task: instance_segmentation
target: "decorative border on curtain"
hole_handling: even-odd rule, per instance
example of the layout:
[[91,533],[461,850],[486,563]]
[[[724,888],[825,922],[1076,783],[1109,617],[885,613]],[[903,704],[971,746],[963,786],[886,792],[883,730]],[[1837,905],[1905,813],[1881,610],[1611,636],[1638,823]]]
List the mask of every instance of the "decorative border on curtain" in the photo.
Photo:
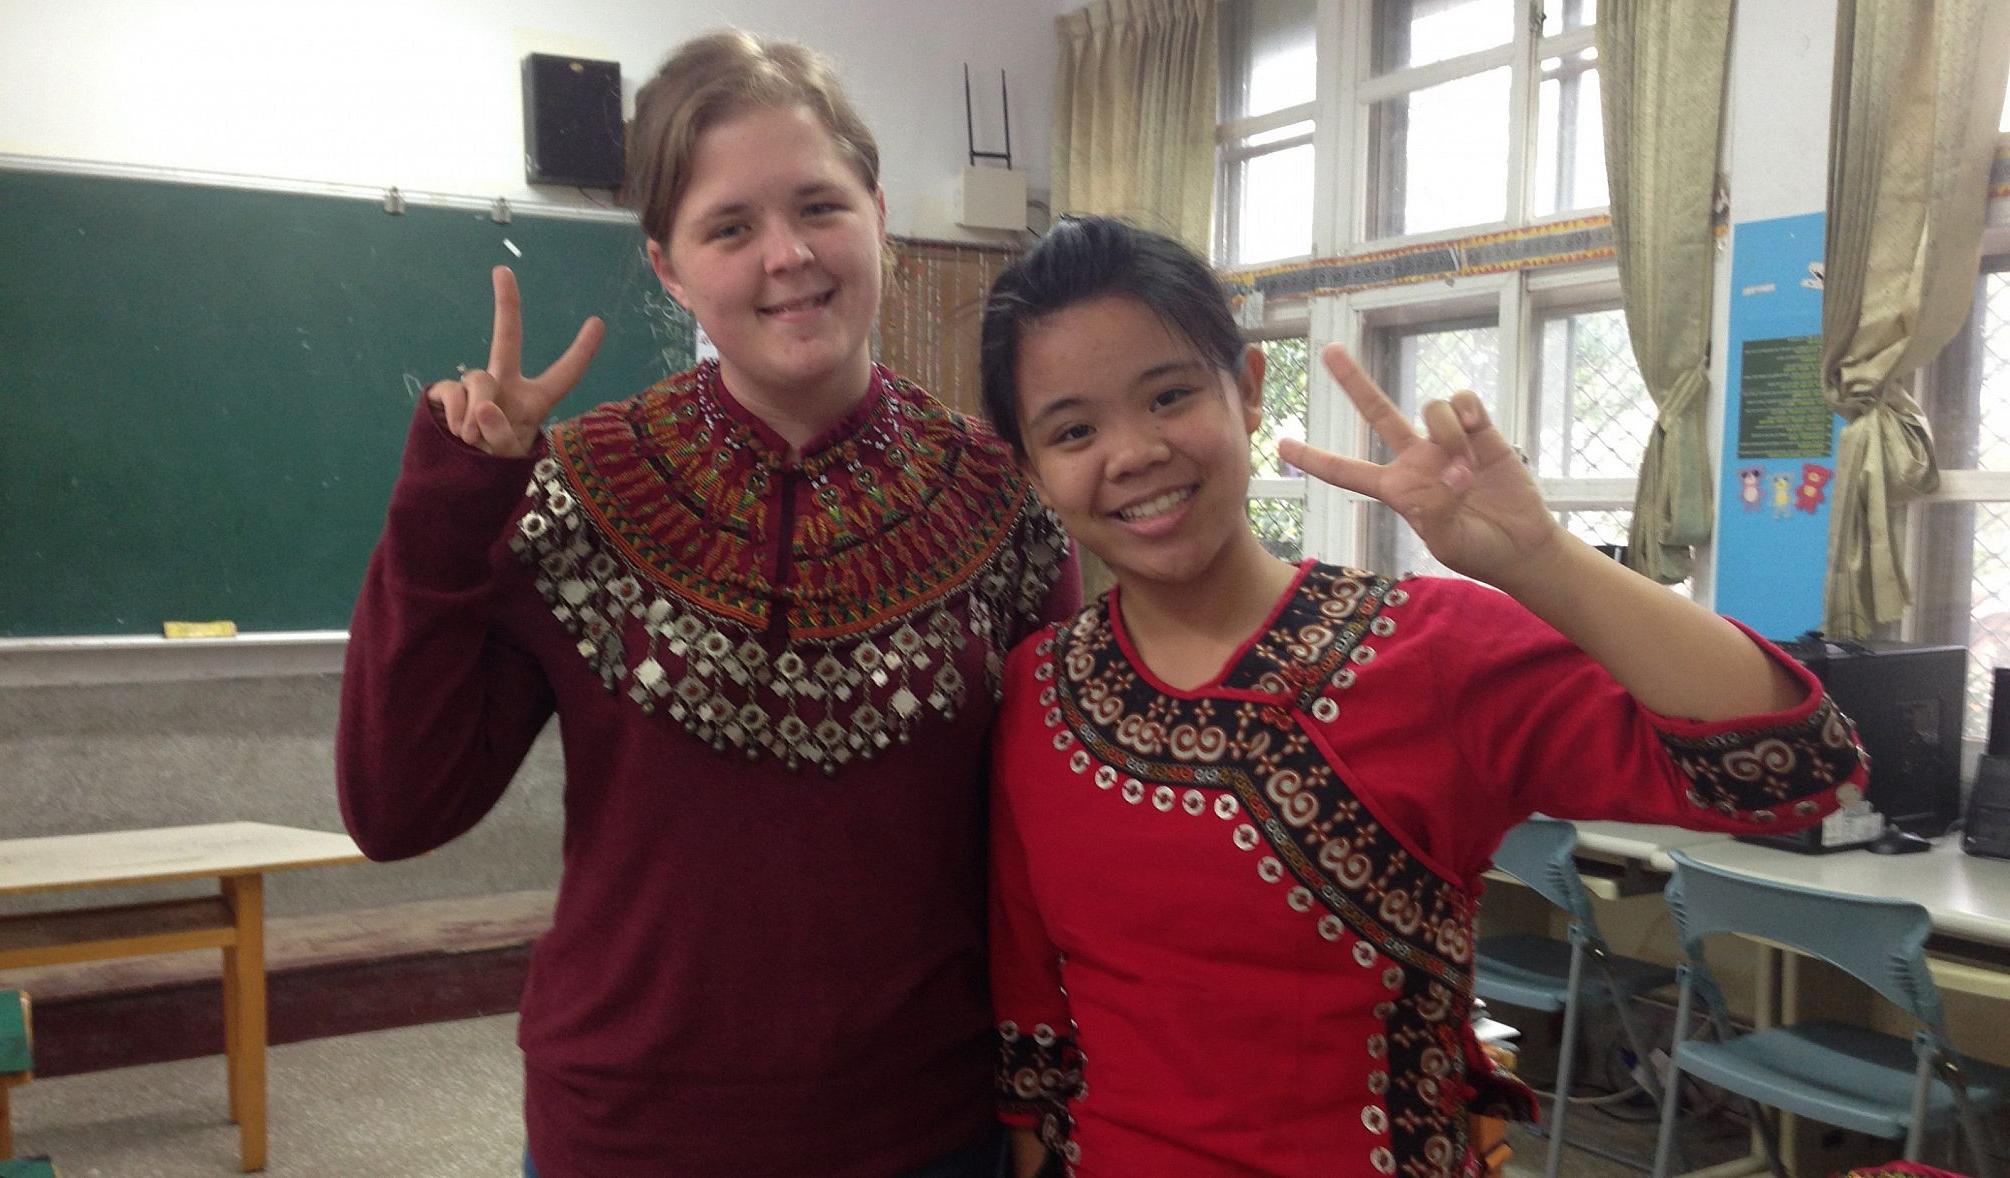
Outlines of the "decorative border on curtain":
[[1610,258],[1616,256],[1616,239],[1609,216],[1603,214],[1439,242],[1424,243],[1338,258],[1306,260],[1219,272],[1233,299],[1260,290],[1265,300],[1301,298]]

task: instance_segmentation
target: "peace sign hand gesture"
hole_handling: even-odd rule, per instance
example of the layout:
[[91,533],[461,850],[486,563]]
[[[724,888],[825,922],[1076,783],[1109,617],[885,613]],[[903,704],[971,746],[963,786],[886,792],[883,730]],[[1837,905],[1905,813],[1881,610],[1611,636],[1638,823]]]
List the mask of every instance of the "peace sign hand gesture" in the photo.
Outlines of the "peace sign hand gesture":
[[435,383],[426,395],[439,410],[447,431],[470,446],[498,456],[519,457],[529,453],[547,416],[581,379],[604,334],[604,324],[597,316],[587,319],[569,348],[543,374],[527,378],[520,370],[522,327],[519,293],[514,274],[507,266],[493,269],[494,317],[490,358],[486,369],[465,370],[459,380]]
[[1427,436],[1420,436],[1344,347],[1336,344],[1325,347],[1321,359],[1393,456],[1387,465],[1341,456],[1288,439],[1279,445],[1283,459],[1327,483],[1374,498],[1392,508],[1409,523],[1436,559],[1455,571],[1513,592],[1515,579],[1531,576],[1563,532],[1519,455],[1492,424],[1479,398],[1468,390],[1427,404],[1422,411]]

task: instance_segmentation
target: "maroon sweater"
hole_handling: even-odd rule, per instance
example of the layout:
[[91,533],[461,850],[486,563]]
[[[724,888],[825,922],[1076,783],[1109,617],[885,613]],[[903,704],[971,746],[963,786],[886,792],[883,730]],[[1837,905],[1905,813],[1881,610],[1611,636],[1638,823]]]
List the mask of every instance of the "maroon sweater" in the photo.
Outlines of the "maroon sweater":
[[551,430],[528,458],[495,458],[458,443],[420,409],[351,629],[336,755],[343,816],[363,850],[377,860],[423,854],[471,828],[496,801],[549,716],[559,715],[566,762],[564,868],[553,928],[536,944],[520,1016],[530,1145],[544,1178],[757,1174],[880,1177],[924,1164],[978,1137],[990,1123],[990,1017],[984,979],[983,773],[1003,654],[1024,634],[1077,608],[1080,596],[1064,537],[1027,491],[995,437],[880,369],[860,410],[789,463],[784,442],[730,399],[711,364]]

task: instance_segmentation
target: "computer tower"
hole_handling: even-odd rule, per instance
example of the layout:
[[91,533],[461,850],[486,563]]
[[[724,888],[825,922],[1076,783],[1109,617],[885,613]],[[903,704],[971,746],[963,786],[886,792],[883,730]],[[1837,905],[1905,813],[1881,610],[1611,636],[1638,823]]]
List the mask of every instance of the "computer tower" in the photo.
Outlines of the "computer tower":
[[623,178],[624,136],[619,63],[531,53],[523,59],[523,102],[526,181],[612,189],[620,187]]
[[[1943,833],[1956,818],[1960,804],[1960,762],[1968,652],[1959,646],[1932,646],[1883,641],[1839,643],[1805,636],[1779,645],[1814,671],[1841,710],[1854,721],[1870,761],[1868,801],[1880,815],[1905,831],[1933,836]],[[1863,845],[1878,831],[1837,839],[1833,826],[1825,842],[1821,826],[1795,835],[1747,836],[1749,840],[1816,853]]]

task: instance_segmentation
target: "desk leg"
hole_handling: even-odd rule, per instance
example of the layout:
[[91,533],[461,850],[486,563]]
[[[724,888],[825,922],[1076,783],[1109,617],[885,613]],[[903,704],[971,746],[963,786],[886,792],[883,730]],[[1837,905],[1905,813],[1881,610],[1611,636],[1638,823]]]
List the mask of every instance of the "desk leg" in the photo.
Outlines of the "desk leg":
[[235,944],[224,950],[226,1048],[231,1110],[240,1130],[241,1167],[246,1173],[265,1169],[267,1157],[266,1086],[266,1054],[267,1026],[262,874],[223,877],[221,889],[235,916]]

